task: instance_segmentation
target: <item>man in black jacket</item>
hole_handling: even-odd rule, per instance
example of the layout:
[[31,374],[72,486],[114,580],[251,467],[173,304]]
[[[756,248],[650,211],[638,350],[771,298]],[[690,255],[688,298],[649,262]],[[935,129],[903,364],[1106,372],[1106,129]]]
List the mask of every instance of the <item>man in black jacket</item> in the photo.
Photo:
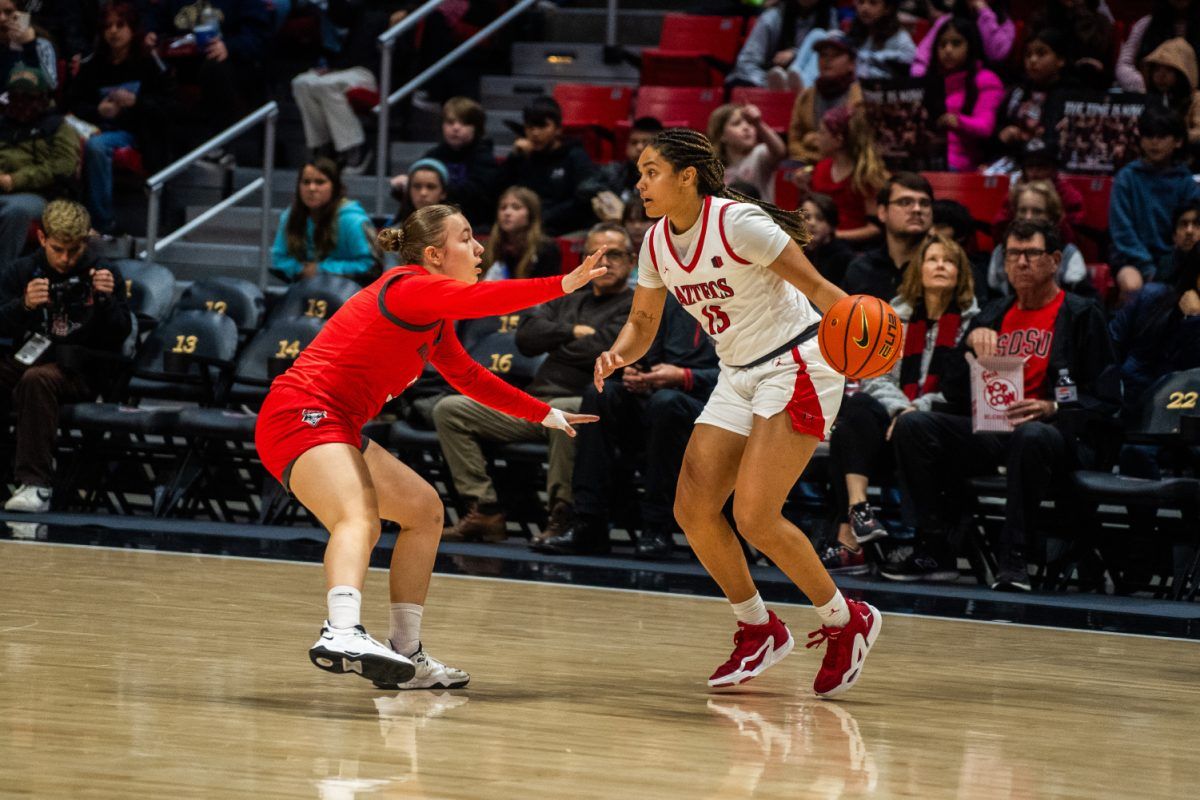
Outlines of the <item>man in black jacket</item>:
[[[627,233],[619,225],[601,223],[589,230],[584,249],[589,253],[607,245],[609,249],[603,260],[609,272],[591,282],[590,287],[522,314],[516,333],[516,347],[526,356],[548,354],[525,391],[565,412],[579,412],[583,392],[591,382],[595,359],[614,342],[630,311],[633,293],[626,283],[632,267],[631,243]],[[481,442],[545,441],[549,446],[549,471],[547,481],[550,523],[540,539],[563,532],[572,517],[572,474],[575,462],[575,440],[563,432],[503,414],[462,395],[443,397],[432,410],[440,445],[459,495],[470,500],[469,512],[442,535],[446,541],[480,540],[504,541],[506,519],[487,469]]]
[[[1115,353],[1101,309],[1091,300],[1063,291],[1056,281],[1062,246],[1056,227],[1042,221],[1021,220],[1013,223],[1005,240],[1005,269],[1017,296],[995,301],[973,320],[960,355],[942,378],[947,405],[956,413],[914,412],[897,417],[892,438],[898,463],[918,517],[917,547],[905,563],[883,568],[883,577],[895,580],[952,580],[958,576],[950,536],[965,497],[963,481],[967,476],[993,473],[1000,465],[1006,466],[1007,490],[1005,521],[995,548],[999,567],[993,589],[1029,590],[1026,555],[1034,540],[1033,522],[1041,502],[1058,494],[1058,485],[1081,456],[1081,443],[1076,434],[1087,418],[1111,417],[1119,407],[1120,388],[1115,376]],[[964,356],[969,348],[977,357],[1002,356],[1024,357],[1024,399],[1009,406],[1006,413],[1014,428],[1013,433],[971,433],[969,369]],[[1064,374],[1074,382],[1076,392],[1063,394],[1067,407],[1060,411],[1054,387]]]
[[46,206],[39,235],[42,248],[32,255],[10,263],[0,275],[0,336],[12,339],[12,346],[0,355],[0,396],[10,397],[16,417],[16,451],[13,474],[20,486],[4,507],[10,511],[45,512],[50,506],[53,471],[53,451],[61,404],[96,398],[132,327],[124,285],[115,269],[97,260],[86,248],[91,219],[82,205],[57,199]]
[[556,101],[549,97],[537,97],[523,111],[524,135],[514,143],[512,153],[501,166],[493,194],[496,199],[509,187],[519,185],[533,190],[542,200],[543,227],[547,234],[555,236],[586,228],[596,221],[586,187],[596,168],[580,144],[573,141],[563,141],[562,111]]
[[715,350],[699,323],[669,296],[657,338],[643,360],[622,370],[623,374],[609,379],[602,394],[591,384],[584,390],[580,413],[599,415],[599,423],[579,427],[573,485],[575,519],[569,528],[558,535],[531,545],[536,551],[559,554],[606,553],[609,549],[610,508],[617,496],[634,497],[629,480],[635,470],[642,474],[644,490],[639,506],[641,529],[636,542],[636,554],[643,558],[661,558],[671,555],[675,486],[685,450],[695,422],[717,381],[719,369]]
[[858,256],[847,266],[841,287],[849,294],[867,294],[889,301],[896,296],[899,285],[910,260],[932,226],[933,190],[927,179],[916,173],[900,172],[892,175],[878,193],[876,214],[884,229],[884,240],[877,246]]

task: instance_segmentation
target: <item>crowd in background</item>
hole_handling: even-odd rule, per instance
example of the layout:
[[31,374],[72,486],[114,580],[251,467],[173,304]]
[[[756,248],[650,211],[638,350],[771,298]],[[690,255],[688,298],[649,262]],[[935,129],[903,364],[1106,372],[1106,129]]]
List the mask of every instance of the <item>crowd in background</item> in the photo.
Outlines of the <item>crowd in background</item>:
[[[766,5],[727,75],[726,87],[754,86],[796,93],[788,129],[774,131],[755,105],[724,104],[711,114],[706,132],[725,165],[726,181],[748,195],[775,202],[781,175],[794,189],[814,235],[807,254],[823,276],[846,291],[888,299],[907,326],[904,354],[890,374],[851,385],[829,444],[833,511],[824,561],[836,573],[872,570],[867,544],[892,539],[897,527],[915,530],[915,541],[874,567],[895,580],[953,580],[967,476],[1006,471],[1005,525],[995,542],[998,589],[1028,589],[1027,563],[1044,561],[1045,499],[1063,501],[1065,477],[1078,466],[1108,468],[1079,418],[1135,420],[1146,389],[1171,372],[1200,367],[1200,190],[1192,171],[1200,129],[1200,1],[1156,0],[1151,14],[1120,26],[1103,0],[1048,0],[1026,19],[1015,19],[1006,0],[781,0]],[[369,283],[384,266],[370,215],[347,191],[343,176],[365,173],[372,156],[352,92],[378,90],[373,38],[416,4],[242,0],[0,0],[0,69],[8,96],[0,126],[0,278],[13,337],[31,320],[29,257],[46,259],[56,238],[34,233],[51,200],[78,199],[95,234],[119,234],[113,208],[114,154],[132,147],[150,168],[232,122],[266,95],[254,79],[277,37],[308,37],[315,57],[290,80],[308,152],[272,247],[273,273],[288,282],[327,272]],[[446,539],[498,541],[506,537],[506,511],[488,473],[481,442],[545,440],[549,447],[547,524],[530,546],[550,554],[607,552],[614,522],[634,531],[638,556],[661,559],[672,554],[672,486],[690,426],[716,380],[716,357],[698,325],[671,301],[655,348],[598,394],[591,385],[591,363],[613,341],[629,309],[639,246],[650,224],[637,193],[637,158],[663,124],[650,116],[633,120],[624,153],[600,165],[564,130],[562,110],[550,96],[530,99],[512,150],[497,158],[482,104],[456,91],[452,76],[428,88],[419,101],[441,107],[441,140],[391,180],[396,220],[430,204],[449,202],[462,208],[485,244],[483,280],[551,275],[561,271],[565,234],[588,251],[607,243],[609,274],[586,290],[522,316],[514,331],[521,355],[542,357],[528,390],[556,407],[602,415],[575,440],[503,419],[461,396],[436,393],[399,412],[436,431],[464,511]],[[1085,263],[1082,196],[1060,173],[1062,96],[1081,90],[1133,92],[1144,98],[1129,156],[1113,180],[1105,253],[1116,290],[1102,295]],[[903,80],[921,88],[940,158],[950,172],[1009,174],[1010,196],[993,220],[977,220],[968,206],[938,197],[926,177],[888,163],[864,103],[864,81]],[[972,433],[966,353],[1025,357],[1023,394],[1008,434]],[[500,4],[462,1],[429,18],[411,67],[470,35]],[[900,519],[882,519],[871,485],[900,486],[904,500]],[[19,474],[28,509],[40,507],[46,470]],[[1159,466],[1152,456],[1123,462],[1129,473],[1154,478]],[[93,392],[74,384],[56,403]],[[1066,404],[1055,391],[1063,379],[1074,389]],[[59,243],[77,248],[76,231]]]

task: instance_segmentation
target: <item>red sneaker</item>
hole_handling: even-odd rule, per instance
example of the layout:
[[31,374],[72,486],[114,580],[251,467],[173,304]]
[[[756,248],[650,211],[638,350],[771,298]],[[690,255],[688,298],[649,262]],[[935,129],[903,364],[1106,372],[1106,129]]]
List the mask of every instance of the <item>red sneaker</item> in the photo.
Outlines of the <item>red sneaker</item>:
[[728,661],[719,667],[708,680],[708,685],[712,687],[732,686],[746,682],[780,661],[790,653],[794,645],[794,640],[786,626],[772,611],[768,611],[768,622],[761,625],[752,625],[740,622],[734,637],[734,649]]
[[852,620],[843,628],[825,626],[808,634],[811,641],[805,647],[818,647],[823,643],[827,643],[826,652],[820,669],[814,682],[814,691],[817,696],[825,698],[835,697],[851,688],[860,676],[865,659],[881,629],[881,618],[878,610],[866,603],[853,600],[846,600]]

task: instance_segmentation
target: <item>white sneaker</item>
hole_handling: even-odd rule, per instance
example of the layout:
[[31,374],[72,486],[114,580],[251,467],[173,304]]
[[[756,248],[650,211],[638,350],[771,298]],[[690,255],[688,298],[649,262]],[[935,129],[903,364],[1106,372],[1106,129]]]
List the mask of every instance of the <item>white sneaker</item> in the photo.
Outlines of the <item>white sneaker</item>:
[[51,488],[22,484],[4,505],[5,510],[33,513],[44,513],[49,511],[52,492]]
[[326,620],[322,628],[320,638],[309,650],[310,659],[318,668],[340,674],[354,672],[369,680],[393,684],[400,684],[413,678],[417,671],[414,661],[395,652],[368,635],[362,625],[347,629],[332,628]]
[[415,667],[415,674],[408,680],[403,682],[375,681],[376,688],[391,690],[428,689],[457,689],[465,687],[470,679],[469,674],[460,669],[449,666],[430,656],[419,646],[417,652],[410,657]]

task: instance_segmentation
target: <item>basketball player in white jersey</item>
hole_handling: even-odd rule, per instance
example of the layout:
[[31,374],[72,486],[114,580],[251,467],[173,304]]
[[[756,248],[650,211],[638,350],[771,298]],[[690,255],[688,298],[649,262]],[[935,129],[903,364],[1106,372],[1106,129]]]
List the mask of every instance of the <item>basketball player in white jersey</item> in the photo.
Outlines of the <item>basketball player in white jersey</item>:
[[801,216],[749,198],[724,187],[722,163],[704,134],[676,127],[659,133],[638,159],[641,178],[637,185],[649,216],[660,218],[646,235],[639,258],[638,281],[630,316],[612,347],[596,360],[594,379],[599,391],[607,375],[642,358],[654,339],[668,291],[701,322],[714,342],[722,366],[718,383],[695,426],[681,469],[674,512],[695,553],[731,602],[738,624],[732,656],[709,677],[710,687],[732,686],[749,680],[784,658],[795,645],[789,630],[763,602],[753,582],[741,547],[721,510],[732,492],[738,532],[782,569],[815,605],[822,627],[810,634],[808,646],[828,645],[813,691],[821,697],[833,697],[852,687],[881,626],[879,611],[866,603],[843,598],[804,533],[781,515],[786,497],[833,424],[843,394],[844,378],[823,362],[815,336],[823,312],[846,294],[820,276],[800,250],[809,237]]

